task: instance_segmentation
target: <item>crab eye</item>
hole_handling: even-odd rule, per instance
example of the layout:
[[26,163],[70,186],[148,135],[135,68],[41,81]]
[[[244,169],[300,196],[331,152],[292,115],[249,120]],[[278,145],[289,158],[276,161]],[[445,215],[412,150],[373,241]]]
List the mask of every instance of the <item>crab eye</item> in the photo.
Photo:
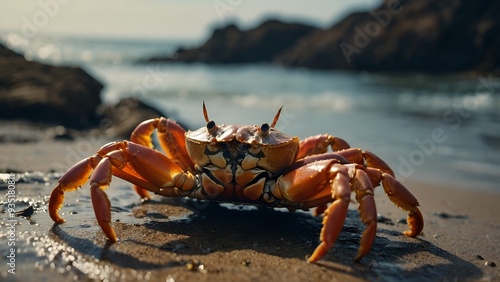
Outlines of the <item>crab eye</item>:
[[260,128],[261,132],[261,134],[265,136],[266,135],[268,134],[270,127],[267,123],[263,123],[265,124],[262,124]]
[[213,120],[209,120],[211,121],[208,121],[206,126],[209,132],[212,132],[215,128],[216,126],[214,121]]

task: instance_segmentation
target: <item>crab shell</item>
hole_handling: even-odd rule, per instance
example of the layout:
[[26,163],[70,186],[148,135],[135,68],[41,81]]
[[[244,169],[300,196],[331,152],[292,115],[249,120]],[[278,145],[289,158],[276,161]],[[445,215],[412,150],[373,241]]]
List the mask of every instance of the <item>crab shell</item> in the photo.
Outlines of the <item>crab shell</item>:
[[228,159],[234,159],[241,163],[242,169],[250,169],[258,166],[274,175],[278,174],[295,162],[299,147],[299,137],[291,137],[268,125],[266,123],[260,126],[254,125],[242,125],[226,124],[216,125],[211,120],[206,126],[194,131],[190,131],[186,133],[186,145],[188,153],[198,169],[206,166],[211,163],[220,168],[226,167]]

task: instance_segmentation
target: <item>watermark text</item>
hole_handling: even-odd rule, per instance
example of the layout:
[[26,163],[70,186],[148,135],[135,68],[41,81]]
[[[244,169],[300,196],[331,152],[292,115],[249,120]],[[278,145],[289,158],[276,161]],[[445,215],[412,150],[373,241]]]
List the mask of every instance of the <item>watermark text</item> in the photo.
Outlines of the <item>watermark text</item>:
[[6,257],[7,259],[8,273],[15,274],[16,264],[16,227],[17,223],[16,214],[16,190],[15,175],[11,173],[7,181],[8,187],[6,194],[7,204],[7,208],[6,212],[8,216],[6,225],[7,229],[7,238],[8,254]]

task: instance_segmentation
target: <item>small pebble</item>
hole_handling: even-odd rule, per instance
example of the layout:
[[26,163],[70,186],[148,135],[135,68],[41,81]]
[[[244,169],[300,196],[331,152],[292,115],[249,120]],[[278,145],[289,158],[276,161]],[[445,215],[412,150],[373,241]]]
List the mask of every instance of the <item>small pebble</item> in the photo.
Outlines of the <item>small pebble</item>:
[[480,255],[478,255],[475,257],[479,260],[484,260],[484,258]]
[[34,210],[33,206],[29,206],[29,207],[21,211],[16,212],[16,216],[30,217],[32,214],[33,216]]
[[195,261],[188,261],[186,264],[186,268],[191,271],[198,271],[203,273],[207,273],[207,269],[206,268],[202,263]]
[[445,212],[435,212],[434,215],[444,219],[448,219],[452,218],[459,219],[465,219],[469,217],[466,215],[452,215]]
[[496,263],[492,261],[486,261],[485,264],[486,266],[495,267],[496,267]]
[[399,224],[407,224],[407,219],[405,218],[400,218],[395,221]]
[[186,268],[191,271],[197,270],[196,269],[196,264],[194,262],[190,261],[186,263]]
[[394,224],[391,219],[384,216],[380,214],[377,214],[377,221],[381,223],[389,224],[390,225],[394,225]]
[[450,216],[450,215],[444,212],[438,212],[434,213],[434,215],[442,218],[449,218]]
[[240,263],[244,266],[250,266],[250,261],[248,260],[244,260]]

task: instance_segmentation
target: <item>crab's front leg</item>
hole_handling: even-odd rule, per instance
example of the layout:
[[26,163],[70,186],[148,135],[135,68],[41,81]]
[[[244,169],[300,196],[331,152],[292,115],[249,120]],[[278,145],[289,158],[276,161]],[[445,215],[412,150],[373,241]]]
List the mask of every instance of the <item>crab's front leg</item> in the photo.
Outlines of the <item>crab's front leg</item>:
[[299,203],[305,208],[325,205],[333,200],[332,204],[324,210],[323,226],[320,237],[321,242],[307,262],[315,262],[323,257],[333,245],[342,229],[347,213],[352,190],[356,195],[356,200],[360,203],[359,212],[363,222],[366,226],[361,239],[359,251],[355,259],[357,261],[370,251],[373,242],[377,225],[375,204],[373,196],[373,190],[370,179],[361,166],[354,164],[343,165],[336,159],[308,162],[302,166],[280,177],[272,189],[273,196],[286,202]]
[[117,149],[116,144],[114,143],[108,143],[99,149],[96,155],[87,158],[80,161],[73,166],[59,179],[58,183],[53,190],[51,194],[48,207],[49,215],[56,223],[60,223],[64,222],[64,219],[60,217],[58,213],[62,206],[64,201],[64,192],[68,192],[73,191],[80,187],[86,183],[93,170],[106,154]]
[[[71,191],[84,184],[88,175],[92,173],[90,178],[91,198],[97,220],[103,231],[111,242],[116,242],[117,238],[111,224],[110,202],[104,191],[110,184],[112,175],[115,175],[152,192],[166,196],[180,196],[182,192],[191,190],[195,184],[194,176],[189,173],[185,173],[179,166],[162,154],[156,151],[134,143],[125,141],[108,144],[99,151],[97,155],[80,162],[73,167],[60,179],[58,184],[53,190],[49,203],[49,214],[56,223],[60,223],[64,221],[58,214],[64,199],[64,192]],[[100,159],[96,165],[96,159]]]

